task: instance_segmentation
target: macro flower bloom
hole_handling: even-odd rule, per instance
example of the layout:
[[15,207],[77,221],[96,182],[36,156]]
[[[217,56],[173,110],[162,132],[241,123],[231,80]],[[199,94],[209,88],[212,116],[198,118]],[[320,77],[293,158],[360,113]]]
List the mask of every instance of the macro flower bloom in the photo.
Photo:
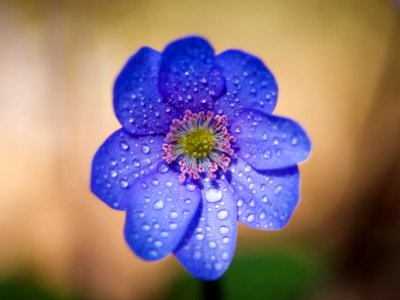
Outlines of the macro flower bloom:
[[274,77],[259,58],[238,50],[228,50],[217,55],[205,39],[198,37],[188,37],[173,42],[166,47],[162,53],[147,47],[142,48],[130,58],[116,79],[113,92],[113,101],[115,113],[122,127],[111,135],[100,147],[94,157],[92,167],[91,188],[93,193],[112,208],[127,211],[124,232],[127,243],[136,254],[144,260],[155,261],[173,253],[184,267],[194,276],[203,280],[214,280],[222,276],[229,266],[234,255],[237,235],[237,221],[254,228],[277,231],[287,224],[299,200],[299,173],[297,164],[308,157],[311,145],[305,131],[292,120],[271,114],[276,104],[278,88]]

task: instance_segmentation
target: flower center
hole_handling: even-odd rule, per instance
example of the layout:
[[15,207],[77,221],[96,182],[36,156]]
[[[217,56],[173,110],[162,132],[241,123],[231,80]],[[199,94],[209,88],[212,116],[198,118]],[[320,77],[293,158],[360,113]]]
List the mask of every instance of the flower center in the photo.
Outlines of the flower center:
[[216,178],[215,172],[220,168],[226,173],[231,159],[225,155],[231,155],[234,153],[231,147],[231,142],[235,141],[235,137],[229,134],[227,128],[227,119],[225,115],[215,115],[210,111],[206,112],[193,113],[187,109],[182,120],[174,119],[170,128],[170,132],[165,136],[163,147],[164,152],[162,156],[169,164],[178,159],[181,173],[179,178],[182,183],[186,180],[186,175],[195,179],[200,179],[200,173],[204,173],[211,178]]
[[188,134],[183,138],[179,141],[180,145],[184,148],[185,154],[193,156],[197,158],[205,157],[210,154],[210,153],[213,148],[214,137],[211,130],[203,129],[204,128],[199,128]]

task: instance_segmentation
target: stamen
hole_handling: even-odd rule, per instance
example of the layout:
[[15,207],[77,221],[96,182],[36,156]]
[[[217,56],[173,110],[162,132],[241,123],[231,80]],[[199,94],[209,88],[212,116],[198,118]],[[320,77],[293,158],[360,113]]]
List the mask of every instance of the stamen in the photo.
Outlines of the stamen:
[[220,167],[223,172],[227,171],[231,159],[225,155],[232,155],[234,152],[230,144],[237,139],[230,135],[227,129],[227,117],[224,115],[214,115],[212,111],[193,113],[187,109],[182,120],[174,119],[170,128],[170,132],[165,136],[164,140],[166,143],[162,145],[164,152],[162,156],[169,164],[178,159],[178,164],[182,173],[179,177],[180,182],[184,182],[187,174],[191,178],[196,179],[200,179],[200,173],[203,173],[210,178],[216,178],[216,172]]

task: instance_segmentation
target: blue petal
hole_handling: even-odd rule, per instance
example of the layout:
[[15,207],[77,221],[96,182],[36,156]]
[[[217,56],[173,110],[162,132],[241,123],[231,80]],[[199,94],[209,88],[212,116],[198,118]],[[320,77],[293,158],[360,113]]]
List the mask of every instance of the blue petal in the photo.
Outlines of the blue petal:
[[163,174],[158,173],[150,175],[136,183],[131,190],[132,200],[127,211],[127,216],[125,226],[125,237],[127,242],[134,252],[140,257],[146,260],[157,260],[164,257],[174,250],[183,237],[198,208],[201,198],[199,189],[195,185],[189,184],[183,185],[179,183],[176,173],[170,170]]
[[189,109],[194,112],[212,109],[213,99],[216,99],[224,89],[224,79],[221,71],[215,64],[214,51],[207,41],[198,37],[190,37],[178,40],[168,45],[163,53],[160,71],[160,80],[159,85],[162,95],[166,98],[169,103],[182,111]]
[[241,222],[251,227],[269,230],[275,230],[280,229],[287,224],[291,216],[299,201],[299,174],[297,166],[284,169],[267,171],[257,171],[239,157],[237,163],[231,167],[231,185],[235,191],[234,195],[238,210],[238,217]]
[[136,134],[154,134],[167,133],[172,120],[175,116],[174,110],[168,104],[163,101],[158,89],[158,76],[161,57],[160,53],[152,49],[146,47],[141,49],[134,55],[130,58],[115,81],[114,90],[114,109],[117,117],[125,129],[131,133]]
[[237,144],[239,148],[236,152],[256,169],[277,169],[295,165],[300,162],[306,159],[310,153],[311,145],[309,138],[301,126],[292,120],[251,110],[246,110],[235,119],[231,126],[231,130],[237,138]]
[[196,222],[192,222],[191,227],[181,245],[175,252],[175,254],[182,265],[194,276],[203,280],[214,280],[222,276],[229,266],[234,255],[237,233],[237,208],[232,195],[231,187],[224,180],[220,180],[217,185],[214,180],[213,184],[209,181],[204,182],[205,186],[202,190],[202,205],[199,211],[200,219]]
[[125,209],[127,205],[132,199],[131,188],[136,181],[144,176],[168,169],[168,165],[164,162],[161,156],[162,150],[163,137],[157,136],[133,137],[121,129],[111,135],[102,145],[95,154],[92,164],[91,183],[91,188],[92,192],[107,204],[113,208],[120,209]]
[[274,109],[276,104],[278,91],[277,84],[272,74],[259,58],[238,50],[227,50],[216,57],[217,62],[222,68],[226,84],[226,93],[214,103],[214,110],[227,115],[229,120],[234,118],[240,113],[242,109],[249,108],[257,109],[266,113],[271,113]]

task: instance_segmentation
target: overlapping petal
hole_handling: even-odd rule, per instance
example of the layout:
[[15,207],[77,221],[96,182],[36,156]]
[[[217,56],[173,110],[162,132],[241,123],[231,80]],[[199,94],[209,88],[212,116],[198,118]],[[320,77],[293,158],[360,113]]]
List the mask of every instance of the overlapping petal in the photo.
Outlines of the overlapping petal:
[[217,56],[216,60],[218,65],[222,68],[226,84],[226,93],[214,103],[214,110],[225,114],[231,119],[236,118],[243,109],[250,108],[259,110],[265,113],[272,113],[276,105],[278,90],[277,84],[273,75],[259,58],[238,50],[227,50]]
[[213,182],[206,180],[202,192],[202,205],[198,222],[193,222],[190,229],[179,248],[175,252],[175,254],[182,265],[194,276],[200,279],[207,280],[214,280],[220,277],[227,270],[234,255],[237,233],[237,208],[235,204],[230,186],[224,180],[220,180]]
[[311,147],[310,141],[304,130],[295,122],[289,119],[267,114],[252,110],[245,110],[231,124],[231,128],[238,140],[237,144],[238,146],[237,153],[256,169],[277,169],[292,166],[304,160],[308,157]]
[[168,45],[164,51],[162,57],[159,86],[162,95],[169,103],[182,111],[188,109],[194,112],[211,109],[213,100],[217,98],[224,89],[225,85],[223,76],[221,71],[215,64],[214,51],[207,41],[198,37],[188,37],[176,41]]
[[120,122],[126,130],[134,134],[144,135],[151,134],[167,133],[172,120],[175,116],[174,109],[167,103],[163,101],[161,95],[158,90],[158,77],[161,59],[161,53],[150,48],[145,47],[140,49],[137,53],[130,58],[115,81],[113,94],[114,100],[114,108],[116,115]]
[[91,191],[98,197],[114,209],[125,209],[132,200],[131,188],[136,181],[150,174],[170,168],[161,157],[161,149],[163,141],[163,136],[156,136],[134,137],[120,129],[113,133],[102,145],[95,154],[92,164]]
[[285,169],[264,171],[257,171],[239,157],[237,163],[231,167],[231,185],[235,192],[234,196],[238,209],[238,219],[243,223],[249,226],[260,229],[273,230],[280,229],[287,224],[299,200],[299,174],[297,166],[290,167]]
[[125,237],[129,245],[138,256],[146,260],[157,260],[164,257],[174,250],[183,237],[198,208],[201,197],[200,192],[198,187],[190,183],[183,185],[179,183],[176,173],[170,170],[165,169],[165,173],[159,172],[148,176],[140,180],[132,187],[131,192],[132,197],[128,208],[125,226]]

